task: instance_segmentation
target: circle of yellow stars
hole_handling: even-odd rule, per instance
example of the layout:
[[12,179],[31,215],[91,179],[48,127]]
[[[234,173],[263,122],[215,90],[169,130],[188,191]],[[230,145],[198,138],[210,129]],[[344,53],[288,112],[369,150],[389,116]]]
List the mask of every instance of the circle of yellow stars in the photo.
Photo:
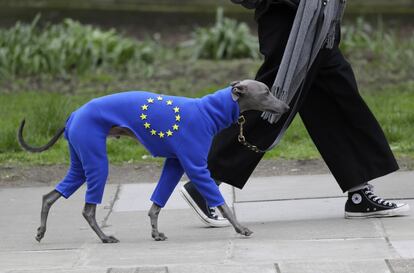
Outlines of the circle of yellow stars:
[[[140,109],[142,112],[140,116],[140,118],[143,123],[144,128],[148,130],[152,136],[156,136],[162,139],[162,138],[167,137],[172,137],[174,133],[178,131],[179,129],[179,122],[181,121],[180,108],[176,106],[174,108],[173,106],[173,102],[171,99],[165,100],[164,99],[163,97],[159,95],[158,97],[152,98],[152,97],[147,99],[147,103],[142,105],[141,105]],[[173,125],[166,131],[157,130],[154,128],[152,126],[148,121],[148,115],[146,114],[151,104],[154,104],[155,102],[164,103],[164,100],[166,106],[171,106],[175,116],[175,121]]]

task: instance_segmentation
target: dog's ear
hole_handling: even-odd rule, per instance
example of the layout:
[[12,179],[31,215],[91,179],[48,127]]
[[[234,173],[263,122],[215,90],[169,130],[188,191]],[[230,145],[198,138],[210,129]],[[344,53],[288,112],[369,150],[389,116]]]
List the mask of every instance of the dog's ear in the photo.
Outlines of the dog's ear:
[[234,81],[229,84],[233,87],[239,83],[241,82],[239,81]]
[[245,94],[246,94],[247,90],[247,86],[243,84],[240,83],[240,81],[236,82],[233,82],[232,85],[232,96],[233,100],[237,101],[237,100]]

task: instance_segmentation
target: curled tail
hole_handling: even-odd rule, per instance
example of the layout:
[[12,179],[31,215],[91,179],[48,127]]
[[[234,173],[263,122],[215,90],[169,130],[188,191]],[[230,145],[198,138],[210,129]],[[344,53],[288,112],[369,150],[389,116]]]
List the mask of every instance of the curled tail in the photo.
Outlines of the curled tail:
[[25,120],[23,119],[20,125],[18,132],[18,141],[21,147],[25,150],[34,153],[39,153],[44,151],[47,150],[54,145],[63,133],[65,131],[65,127],[59,129],[58,131],[46,145],[39,147],[33,147],[29,145],[24,141],[23,136],[23,129],[25,124]]

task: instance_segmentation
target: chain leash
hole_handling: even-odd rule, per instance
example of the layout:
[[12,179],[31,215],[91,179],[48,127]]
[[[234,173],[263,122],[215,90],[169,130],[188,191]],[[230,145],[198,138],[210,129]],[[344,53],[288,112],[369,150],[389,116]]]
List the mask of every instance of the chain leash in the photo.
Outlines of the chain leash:
[[246,120],[244,116],[242,115],[240,115],[237,122],[239,125],[240,130],[239,132],[238,139],[239,143],[240,143],[246,147],[250,150],[257,153],[264,153],[267,151],[259,149],[257,146],[256,146],[247,142],[245,137],[243,133],[243,125],[245,124]]

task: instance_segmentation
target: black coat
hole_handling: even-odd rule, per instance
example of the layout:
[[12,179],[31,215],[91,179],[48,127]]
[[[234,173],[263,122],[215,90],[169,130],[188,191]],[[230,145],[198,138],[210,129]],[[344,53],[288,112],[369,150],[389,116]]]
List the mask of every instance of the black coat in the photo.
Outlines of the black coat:
[[[383,132],[375,118],[359,94],[355,78],[350,64],[346,61],[338,47],[340,40],[340,28],[338,27],[336,43],[333,49],[322,49],[315,61],[306,79],[297,109],[310,136],[343,191],[373,179],[397,170],[398,166]],[[256,76],[256,80],[261,81],[271,87],[275,79],[295,16],[295,9],[283,4],[270,4],[266,1],[255,11],[258,18],[258,30],[260,49],[265,59]],[[209,156],[209,169],[213,178],[227,183],[239,188],[243,188],[251,174],[263,156],[249,150],[237,142],[238,125],[233,125],[215,137]],[[288,114],[284,114],[278,123],[271,125],[260,117],[261,112],[251,111],[246,114],[247,120],[245,127],[245,134],[248,141],[262,149],[269,147],[277,136]]]

